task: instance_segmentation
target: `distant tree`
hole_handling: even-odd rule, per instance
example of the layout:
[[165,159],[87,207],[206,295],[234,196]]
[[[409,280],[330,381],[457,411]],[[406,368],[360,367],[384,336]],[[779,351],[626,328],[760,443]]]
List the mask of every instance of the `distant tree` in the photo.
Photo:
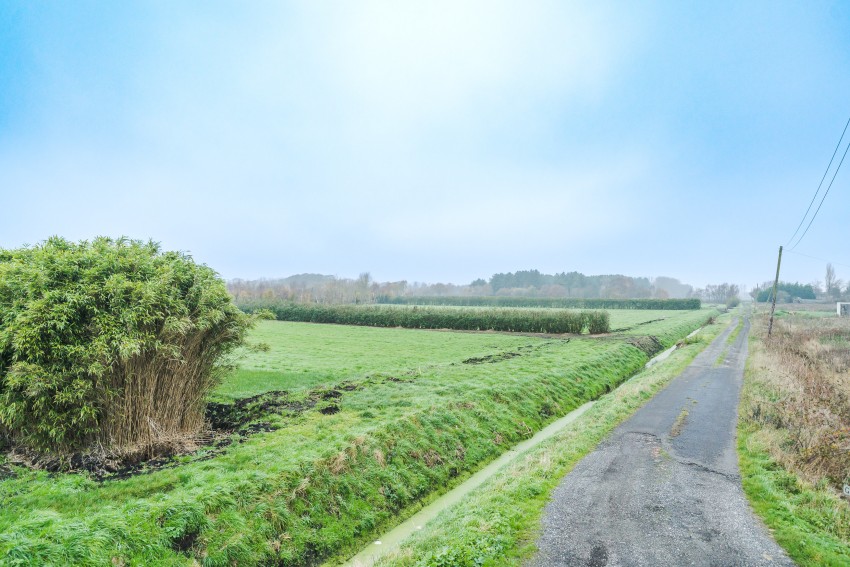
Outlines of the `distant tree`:
[[664,298],[686,298],[690,296],[693,291],[692,286],[681,283],[678,279],[664,276],[659,276],[652,281],[653,292],[655,297]]
[[836,277],[834,268],[831,263],[826,263],[825,278],[824,282],[825,286],[825,293],[830,294],[835,285],[836,281]]
[[710,303],[726,303],[732,298],[738,296],[740,289],[737,284],[730,284],[725,282],[718,285],[707,285],[703,290],[698,290],[701,298]]
[[370,272],[364,272],[359,275],[355,285],[356,293],[355,301],[358,303],[362,303],[371,302],[371,296],[370,291],[372,280]]
[[[814,290],[811,284],[806,284],[783,282],[779,282],[777,286],[777,301],[780,302],[786,297],[789,302],[796,298],[803,299],[816,299]],[[772,301],[773,282],[766,282],[756,296],[756,301],[761,302]]]
[[841,295],[841,290],[843,282],[841,279],[837,278],[834,268],[831,263],[827,263],[824,284],[826,294],[834,298],[839,298]]

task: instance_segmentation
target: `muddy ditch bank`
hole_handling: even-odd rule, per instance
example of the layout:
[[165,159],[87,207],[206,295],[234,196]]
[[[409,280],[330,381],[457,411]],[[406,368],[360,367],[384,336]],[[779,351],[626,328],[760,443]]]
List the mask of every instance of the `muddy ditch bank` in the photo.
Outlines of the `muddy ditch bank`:
[[[0,480],[16,477],[16,473],[10,464],[57,474],[68,473],[85,473],[97,481],[119,480],[195,462],[209,460],[223,453],[229,446],[243,442],[255,434],[275,431],[281,427],[272,418],[287,417],[292,418],[312,410],[324,415],[333,415],[340,411],[344,393],[363,388],[362,383],[344,382],[329,388],[320,388],[304,392],[272,391],[226,403],[220,402],[208,402],[205,412],[207,428],[197,435],[181,439],[171,440],[126,453],[94,452],[82,452],[60,455],[39,453],[20,447],[7,447],[7,464],[0,464]],[[387,381],[403,381],[388,376]]]

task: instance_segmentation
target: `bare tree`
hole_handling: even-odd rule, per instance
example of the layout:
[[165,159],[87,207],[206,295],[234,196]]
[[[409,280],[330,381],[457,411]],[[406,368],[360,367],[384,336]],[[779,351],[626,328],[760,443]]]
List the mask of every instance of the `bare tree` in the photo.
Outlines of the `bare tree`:
[[825,289],[825,293],[833,297],[839,297],[841,294],[841,288],[843,281],[837,278],[835,272],[834,268],[831,263],[827,263],[826,268],[824,287]]
[[830,293],[835,284],[836,277],[834,268],[831,263],[827,263],[826,268],[824,284],[825,291],[828,295]]

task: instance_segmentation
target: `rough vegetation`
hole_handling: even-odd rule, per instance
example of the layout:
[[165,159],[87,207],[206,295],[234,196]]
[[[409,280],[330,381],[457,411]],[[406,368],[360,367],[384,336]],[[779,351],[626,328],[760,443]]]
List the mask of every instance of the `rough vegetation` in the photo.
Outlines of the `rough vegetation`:
[[763,350],[754,361],[762,370],[763,396],[751,398],[747,408],[749,418],[765,428],[782,432],[785,442],[776,446],[775,457],[788,468],[799,473],[813,483],[826,478],[837,490],[850,483],[850,352],[850,322],[845,319],[819,319],[786,315],[775,322],[771,339],[763,341]]
[[53,237],[41,245],[13,250],[0,250],[0,434],[23,450],[54,454],[85,450],[150,453],[167,443],[196,433],[204,427],[205,398],[222,376],[224,356],[241,343],[250,320],[234,306],[221,279],[211,269],[178,252],[162,252],[157,244],[131,240],[99,238],[91,242],[74,243]]
[[850,323],[847,319],[815,317],[782,313],[775,321],[771,338],[767,339],[765,316],[759,317],[753,327],[747,376],[740,410],[739,445],[744,487],[755,507],[773,530],[777,541],[802,565],[850,565],[850,505],[839,497],[844,485],[850,483]]

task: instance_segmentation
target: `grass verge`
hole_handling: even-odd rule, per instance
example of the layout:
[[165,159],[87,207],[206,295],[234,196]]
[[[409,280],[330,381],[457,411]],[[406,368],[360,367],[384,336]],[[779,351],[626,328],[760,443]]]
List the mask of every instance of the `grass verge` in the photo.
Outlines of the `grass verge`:
[[725,314],[677,350],[664,362],[641,372],[612,392],[602,397],[582,416],[557,435],[521,456],[460,503],[442,513],[422,531],[405,541],[398,551],[380,560],[377,564],[383,567],[500,566],[521,565],[535,550],[536,535],[544,507],[552,491],[569,471],[619,424],[624,421],[674,378],[725,328],[730,316]]
[[754,509],[771,529],[776,540],[798,564],[805,566],[850,566],[850,504],[839,496],[843,483],[850,483],[850,427],[850,409],[846,376],[848,364],[847,340],[850,336],[850,325],[839,320],[817,319],[804,315],[788,314],[775,322],[773,338],[766,340],[764,315],[753,322],[747,366],[739,413],[738,451],[743,487]]

